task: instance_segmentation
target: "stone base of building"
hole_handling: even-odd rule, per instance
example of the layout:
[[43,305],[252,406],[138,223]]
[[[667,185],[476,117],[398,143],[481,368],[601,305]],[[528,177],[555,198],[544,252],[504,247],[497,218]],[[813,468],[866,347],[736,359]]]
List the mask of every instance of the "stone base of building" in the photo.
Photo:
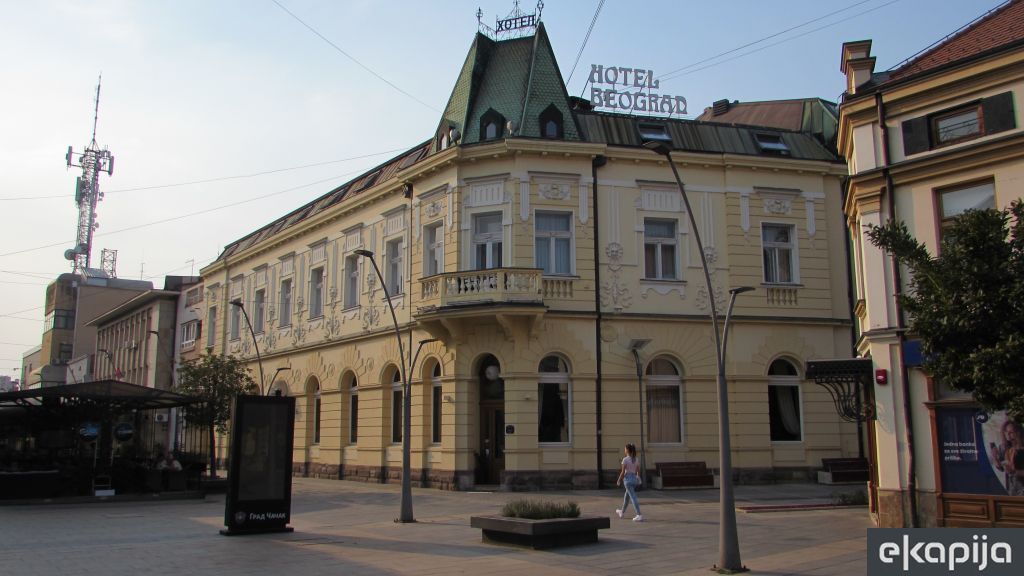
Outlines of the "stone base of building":
[[[901,528],[910,527],[912,523],[910,515],[910,493],[905,490],[887,490],[879,488],[877,494],[876,511],[873,516],[877,526],[883,528]],[[918,527],[937,527],[937,499],[934,492],[917,491],[917,502]]]

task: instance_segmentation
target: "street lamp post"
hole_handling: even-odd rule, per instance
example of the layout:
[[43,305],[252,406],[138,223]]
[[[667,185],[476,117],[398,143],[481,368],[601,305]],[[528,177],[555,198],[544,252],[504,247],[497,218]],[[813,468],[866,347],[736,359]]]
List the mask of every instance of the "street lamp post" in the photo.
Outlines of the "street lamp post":
[[640,451],[640,473],[641,485],[644,485],[645,477],[645,453],[644,430],[644,408],[642,384],[642,366],[638,352],[650,343],[651,339],[633,339],[628,343],[628,348],[634,357],[637,377],[640,426],[640,433],[639,437],[641,450]]
[[253,340],[253,344],[255,349],[260,375],[260,395],[264,395],[265,378],[260,354],[255,332],[252,324],[244,306],[240,300],[234,300],[230,302],[230,304],[240,309],[248,327]]
[[[720,571],[729,572],[747,571],[741,560],[736,522],[732,477],[731,452],[728,407],[728,392],[725,374],[725,355],[718,323],[718,316],[709,267],[697,224],[686,193],[685,186],[671,156],[671,136],[664,132],[642,132],[643,146],[665,157],[678,185],[697,246],[705,279],[713,327],[717,358],[717,398],[719,418],[720,473],[720,523],[718,563],[715,568]],[[736,289],[740,291],[731,291],[730,313],[736,294],[746,289]]]
[[411,423],[409,415],[411,405],[409,393],[410,392],[409,377],[403,343],[400,332],[397,318],[387,286],[382,274],[376,262],[372,251],[363,249],[353,251],[357,255],[369,259],[380,282],[393,320],[393,326],[399,350],[403,388],[403,420],[401,496],[400,515],[396,522],[407,523],[415,522],[412,501],[410,471],[410,439]]

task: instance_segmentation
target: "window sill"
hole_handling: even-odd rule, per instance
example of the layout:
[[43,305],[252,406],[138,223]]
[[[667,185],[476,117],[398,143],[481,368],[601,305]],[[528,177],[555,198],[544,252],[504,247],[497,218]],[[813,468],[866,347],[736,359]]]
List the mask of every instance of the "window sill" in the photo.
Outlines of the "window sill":
[[664,279],[646,278],[642,278],[641,283],[657,284],[664,285],[685,285],[686,281],[678,279]]
[[803,444],[805,440],[771,440],[770,442],[773,446],[777,445],[784,446],[794,446]]
[[543,449],[544,448],[571,448],[572,446],[571,441],[567,441],[563,442],[538,442],[538,447]]

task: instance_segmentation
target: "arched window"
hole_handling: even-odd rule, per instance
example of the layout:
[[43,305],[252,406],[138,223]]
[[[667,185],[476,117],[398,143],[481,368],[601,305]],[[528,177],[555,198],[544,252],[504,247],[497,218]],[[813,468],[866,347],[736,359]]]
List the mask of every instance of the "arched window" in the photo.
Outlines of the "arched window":
[[480,123],[480,141],[490,140],[502,137],[504,132],[505,118],[499,113],[493,109],[488,109],[481,118]]
[[540,115],[539,122],[542,137],[550,139],[562,139],[564,136],[564,131],[563,116],[560,110],[551,103]]
[[359,400],[357,379],[353,377],[350,384],[349,391],[350,400],[349,405],[349,442],[353,445],[357,443],[358,437],[358,423],[359,413],[358,400]]
[[793,363],[785,359],[777,359],[771,363],[768,372],[768,392],[770,424],[770,437],[772,442],[797,442],[802,441],[802,410],[801,393],[799,372]]
[[663,356],[652,359],[646,368],[648,430],[647,430],[649,442],[653,444],[664,443],[682,443],[683,416],[682,409],[682,372],[673,360]]
[[402,384],[401,371],[396,367],[392,378],[391,405],[392,443],[402,443],[403,421],[403,389]]
[[555,355],[549,355],[542,359],[538,368],[538,403],[539,419],[538,442],[543,443],[570,443],[571,417],[571,404],[569,374],[569,369],[565,360]]
[[435,444],[441,443],[442,439],[442,401],[443,403],[441,376],[442,375],[440,362],[434,364],[431,380],[431,442]]
[[307,432],[310,444],[319,444],[320,440],[321,422],[321,389],[319,381],[315,377],[310,379],[306,386],[307,400],[307,406],[306,410],[309,417]]

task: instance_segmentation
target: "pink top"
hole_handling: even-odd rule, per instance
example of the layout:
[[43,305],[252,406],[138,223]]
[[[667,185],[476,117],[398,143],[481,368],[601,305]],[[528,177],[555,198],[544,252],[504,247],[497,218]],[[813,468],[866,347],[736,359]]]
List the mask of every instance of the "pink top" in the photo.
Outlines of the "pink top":
[[625,456],[622,461],[622,465],[625,469],[625,473],[630,474],[638,475],[639,461],[629,456]]

